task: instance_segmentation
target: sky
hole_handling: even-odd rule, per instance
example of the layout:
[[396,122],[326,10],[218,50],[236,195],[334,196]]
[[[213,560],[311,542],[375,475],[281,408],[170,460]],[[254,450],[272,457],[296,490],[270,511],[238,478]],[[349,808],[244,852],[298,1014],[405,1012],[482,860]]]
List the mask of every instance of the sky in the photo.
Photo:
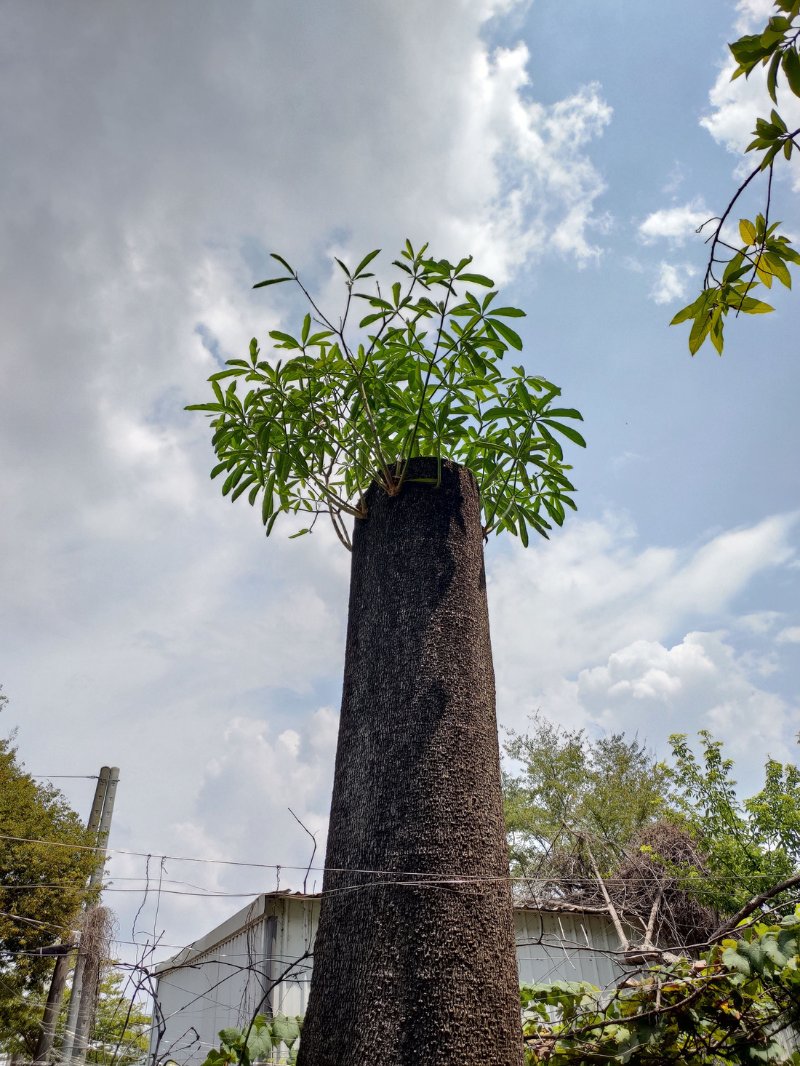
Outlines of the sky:
[[[0,724],[31,773],[52,776],[81,814],[88,814],[93,782],[101,764],[120,766],[106,901],[118,912],[120,954],[160,935],[163,955],[203,934],[259,891],[302,884],[312,832],[321,866],[333,767],[346,619],[349,557],[328,529],[294,541],[280,524],[266,541],[257,513],[221,498],[206,421],[182,409],[207,397],[206,377],[272,329],[292,329],[304,311],[284,290],[250,288],[270,272],[270,251],[286,255],[329,308],[342,298],[331,257],[355,260],[376,247],[393,259],[407,237],[450,259],[469,254],[529,316],[522,322],[525,367],[560,384],[566,403],[583,411],[588,449],[572,455],[579,510],[550,541],[491,540],[486,551],[500,727],[521,730],[536,709],[567,728],[635,734],[664,756],[669,733],[708,729],[724,741],[744,793],[757,790],[765,758],[796,761],[800,700],[800,489],[796,298],[775,292],[775,314],[729,324],[723,359],[707,346],[692,360],[685,327],[668,328],[670,317],[700,290],[706,251],[695,227],[724,208],[743,174],[741,153],[766,94],[758,75],[732,83],[725,43],[762,22],[772,6],[762,0],[644,3],[635,0],[402,0],[138,3],[49,5],[0,0],[0,217],[3,284],[0,288],[0,680],[10,701]],[[776,176],[772,210],[797,234],[799,170]],[[762,186],[741,213],[759,211]]]

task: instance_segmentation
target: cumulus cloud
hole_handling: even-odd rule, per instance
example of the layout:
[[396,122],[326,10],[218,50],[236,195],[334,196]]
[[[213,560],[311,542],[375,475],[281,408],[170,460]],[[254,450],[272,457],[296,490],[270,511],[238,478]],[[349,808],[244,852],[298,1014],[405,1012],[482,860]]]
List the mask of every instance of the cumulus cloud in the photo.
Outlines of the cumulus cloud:
[[737,14],[736,31],[740,34],[751,33],[764,27],[768,18],[773,14],[775,6],[773,0],[739,0],[736,6]]
[[[207,433],[200,419],[183,415],[182,404],[202,397],[205,376],[225,357],[244,351],[250,336],[278,326],[287,311],[284,294],[251,293],[250,284],[268,271],[266,250],[281,249],[323,287],[327,278],[312,265],[333,246],[347,254],[424,236],[443,254],[475,253],[482,268],[506,278],[527,258],[554,249],[582,261],[598,254],[594,205],[604,186],[587,153],[611,117],[596,85],[546,107],[532,95],[525,45],[491,50],[480,36],[483,23],[515,6],[510,0],[463,0],[391,9],[352,0],[344,8],[319,5],[310,20],[293,4],[239,4],[234,12],[179,3],[170,8],[86,9],[86,18],[22,6],[8,12],[3,72],[3,253],[8,268],[0,302],[4,325],[3,370],[15,389],[0,418],[6,509],[0,532],[0,581],[15,605],[32,602],[27,588],[18,595],[20,573],[46,597],[64,581],[64,546],[95,537],[121,544],[126,530],[138,530],[126,566],[134,565],[139,541],[200,518],[209,499]],[[303,41],[302,77],[295,53]]]
[[591,661],[603,660],[618,649],[640,640],[664,640],[691,620],[724,616],[740,593],[757,574],[788,565],[794,556],[791,533],[796,524],[795,515],[778,515],[746,528],[722,532],[691,550],[662,546],[638,546],[633,524],[609,516],[601,521],[575,521],[555,539],[523,549],[514,544],[491,561],[488,581],[493,630],[497,649],[498,684],[510,707],[525,699],[525,692],[542,680],[573,674]]
[[[795,515],[774,516],[750,527],[722,532],[691,549],[637,545],[635,528],[617,519],[574,523],[555,540],[525,550],[513,548],[491,561],[488,581],[500,718],[507,727],[524,728],[527,716],[535,709],[568,726],[636,732],[663,747],[669,732],[711,728],[734,747],[745,774],[753,779],[766,746],[779,758],[790,758],[792,720],[797,711],[788,700],[763,687],[763,679],[775,671],[770,632],[762,626],[763,654],[740,649],[726,631],[737,629],[736,599],[759,574],[792,565]],[[713,632],[702,631],[702,621],[713,623]]]
[[735,758],[743,785],[755,789],[761,762],[767,753],[782,761],[796,760],[796,752],[791,744],[791,730],[800,708],[776,693],[764,689],[754,680],[749,659],[738,654],[722,632],[694,632],[687,633],[679,643],[669,646],[657,641],[637,641],[613,653],[603,665],[580,671],[576,682],[576,701],[588,722],[606,729],[638,733],[663,747],[668,732],[681,732],[693,735],[704,727],[724,741],[730,754]]
[[697,275],[698,271],[691,263],[670,263],[663,260],[659,265],[657,278],[650,292],[651,299],[658,304],[670,303],[686,297],[688,290],[688,282]]
[[667,239],[679,246],[684,244],[686,240],[695,235],[698,228],[711,217],[712,213],[698,199],[684,204],[657,210],[649,215],[639,224],[638,233],[641,239],[648,244],[661,239]]

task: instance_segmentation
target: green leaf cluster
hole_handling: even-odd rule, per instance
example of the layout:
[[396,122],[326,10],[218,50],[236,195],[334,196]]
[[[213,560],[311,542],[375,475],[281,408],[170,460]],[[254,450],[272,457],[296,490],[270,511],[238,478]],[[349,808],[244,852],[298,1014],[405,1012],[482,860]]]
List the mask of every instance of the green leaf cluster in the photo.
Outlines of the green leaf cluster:
[[[674,316],[671,325],[690,321],[689,348],[693,356],[708,338],[721,356],[724,346],[724,326],[728,313],[760,314],[772,311],[772,306],[753,296],[752,291],[760,285],[770,289],[775,278],[788,289],[792,284],[789,266],[800,264],[800,257],[787,236],[778,232],[781,222],[770,222],[773,166],[781,153],[787,162],[799,145],[800,128],[791,131],[777,109],[779,83],[795,96],[800,96],[800,0],[775,0],[775,11],[760,34],[744,36],[729,46],[737,65],[731,78],[746,77],[759,65],[767,67],[767,83],[770,95],[775,105],[768,118],[757,117],[752,141],[745,150],[763,153],[759,162],[741,184],[721,216],[710,220],[701,229],[715,221],[716,225],[709,239],[710,250],[702,293]],[[753,180],[764,170],[769,174],[765,209],[754,220],[742,219],[738,222],[741,244],[731,244],[724,228],[738,199]]]
[[750,295],[759,282],[769,289],[776,279],[787,288],[791,288],[792,282],[789,266],[800,264],[800,256],[786,236],[777,232],[780,222],[768,224],[764,215],[758,214],[755,220],[741,219],[739,223],[739,233],[743,243],[739,246],[724,245],[733,253],[725,263],[721,277],[703,290],[697,298],[674,316],[670,325],[691,321],[689,348],[693,356],[709,337],[719,355],[723,352],[725,319],[729,312],[751,314],[763,314],[775,310],[772,306]]
[[[341,541],[350,547],[344,516],[365,517],[365,492],[373,480],[392,497],[403,490],[412,457],[425,456],[457,462],[472,470],[480,488],[485,534],[507,530],[528,543],[530,528],[546,537],[553,524],[562,525],[567,508],[575,508],[562,442],[586,446],[575,425],[581,413],[560,403],[560,390],[545,378],[529,375],[521,364],[501,373],[500,362],[509,350],[519,352],[524,344],[512,324],[525,314],[515,307],[500,305],[492,279],[470,270],[470,256],[453,265],[407,243],[393,264],[401,277],[385,290],[369,269],[379,252],[369,252],[353,270],[337,259],[345,278],[344,312],[336,319],[323,313],[293,268],[281,256],[273,255],[286,273],[256,287],[291,282],[301,289],[309,308],[297,333],[270,331],[273,351],[289,358],[263,357],[257,339],[251,341],[248,359],[228,359],[225,369],[210,376],[214,400],[187,408],[210,415],[217,458],[211,477],[222,477],[222,493],[234,499],[246,494],[251,506],[259,500],[267,535],[280,514],[309,514],[311,523],[294,536],[311,531],[318,515],[328,514]],[[354,308],[365,311],[354,321]]]
[[724,756],[722,744],[705,731],[699,733],[701,752],[698,757],[689,746],[685,736],[678,734],[671,736],[672,757],[673,803],[702,847],[712,878],[686,871],[686,885],[701,899],[719,914],[730,915],[766,888],[791,876],[800,866],[800,771],[797,766],[770,759],[766,762],[764,787],[756,794],[741,801],[737,793],[732,760]]
[[522,986],[521,995],[527,1062],[532,1066],[575,1066],[592,1063],[647,1064],[685,1064],[689,1066],[756,1063],[800,1063],[800,1055],[789,1030],[800,1018],[800,908],[778,920],[744,925],[734,935],[714,945],[694,961],[684,957],[646,970],[611,989],[602,989],[587,982],[562,982]]
[[777,104],[777,89],[779,73],[783,75],[787,86],[794,95],[800,96],[800,58],[798,54],[798,37],[800,30],[796,21],[800,15],[800,3],[796,0],[775,0],[775,14],[771,16],[760,34],[746,35],[728,46],[737,64],[731,79],[743,76],[748,77],[758,65],[767,66],[767,85],[772,100]]
[[288,1016],[278,1013],[269,1018],[259,1014],[244,1028],[228,1027],[219,1032],[220,1046],[209,1051],[202,1066],[250,1066],[258,1062],[280,1063],[290,1066],[296,1062],[303,1020],[302,1016]]

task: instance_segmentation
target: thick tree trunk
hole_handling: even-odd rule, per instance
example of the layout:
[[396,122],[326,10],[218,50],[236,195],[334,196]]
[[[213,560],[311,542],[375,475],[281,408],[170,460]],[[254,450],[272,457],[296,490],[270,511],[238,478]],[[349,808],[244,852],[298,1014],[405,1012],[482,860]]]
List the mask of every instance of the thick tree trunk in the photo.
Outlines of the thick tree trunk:
[[[367,496],[368,516],[355,527],[343,696],[319,931],[316,939],[310,1000],[302,1035],[299,1064],[308,1066],[518,1066],[523,1062],[512,910],[500,787],[498,745],[478,493],[470,471],[444,462],[440,488],[409,480],[398,497],[390,498],[373,486]],[[436,476],[435,460],[414,460],[410,478]]]

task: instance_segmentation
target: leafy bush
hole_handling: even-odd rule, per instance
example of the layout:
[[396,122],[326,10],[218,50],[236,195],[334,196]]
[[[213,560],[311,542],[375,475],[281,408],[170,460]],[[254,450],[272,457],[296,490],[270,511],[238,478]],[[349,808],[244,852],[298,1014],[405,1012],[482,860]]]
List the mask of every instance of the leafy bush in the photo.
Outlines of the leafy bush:
[[220,1048],[210,1050],[202,1066],[229,1066],[235,1064],[242,1066],[251,1066],[256,1063],[277,1063],[290,1065],[296,1062],[303,1016],[287,1016],[279,1013],[270,1018],[257,1014],[249,1025],[241,1029],[232,1027],[219,1031]]
[[800,906],[793,913],[771,923],[761,920],[739,928],[740,938],[728,937],[715,944],[697,960],[682,957],[668,964],[652,967],[606,991],[587,982],[559,982],[528,985],[521,987],[526,1054],[529,1065],[572,1066],[593,1063],[616,1063],[637,1066],[674,1063],[689,1066],[756,1063],[800,1064],[800,1056],[790,1028],[800,1023]]

